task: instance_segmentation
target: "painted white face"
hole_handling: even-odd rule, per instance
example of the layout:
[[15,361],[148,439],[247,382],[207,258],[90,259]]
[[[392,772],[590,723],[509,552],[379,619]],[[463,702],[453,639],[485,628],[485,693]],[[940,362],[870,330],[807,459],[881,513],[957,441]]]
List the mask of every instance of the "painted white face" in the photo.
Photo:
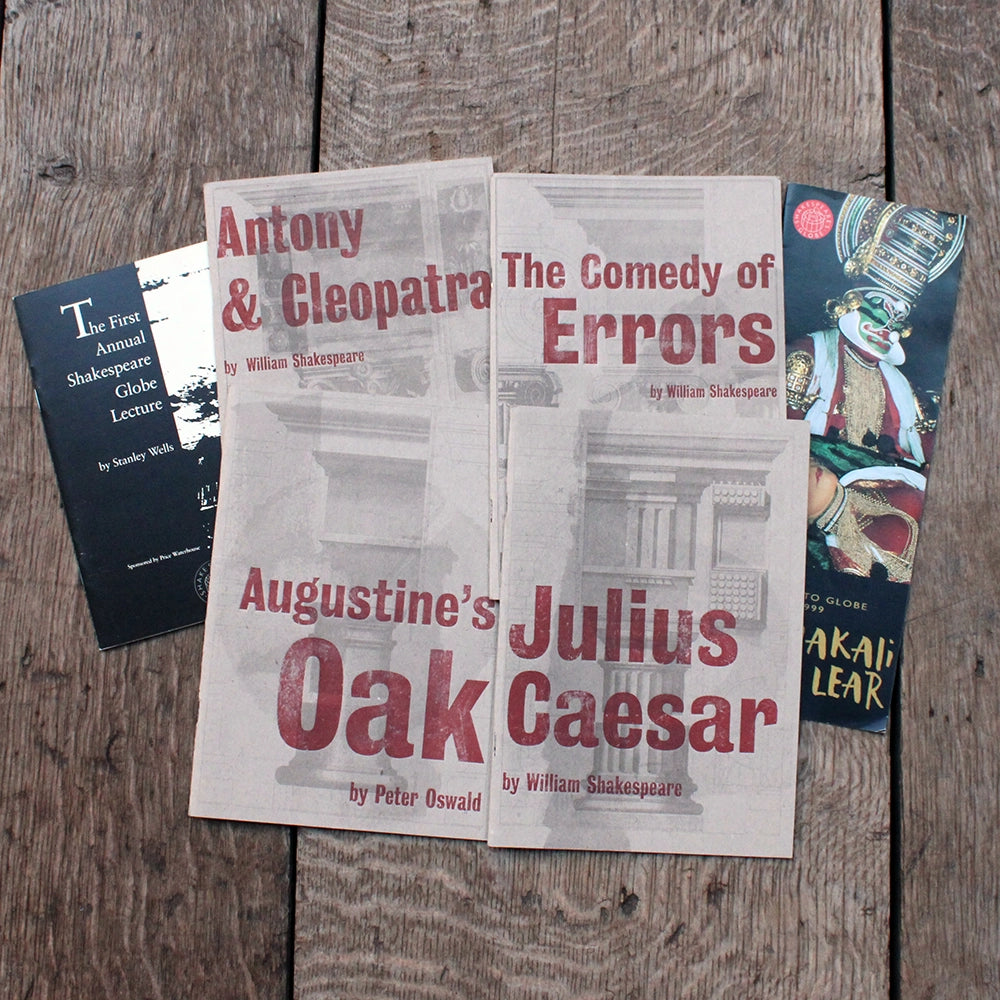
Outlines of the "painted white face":
[[859,308],[843,315],[838,321],[838,326],[845,338],[866,353],[894,365],[901,365],[905,360],[905,352],[900,342],[900,330],[909,312],[908,303],[879,290],[870,289],[865,291],[863,301]]

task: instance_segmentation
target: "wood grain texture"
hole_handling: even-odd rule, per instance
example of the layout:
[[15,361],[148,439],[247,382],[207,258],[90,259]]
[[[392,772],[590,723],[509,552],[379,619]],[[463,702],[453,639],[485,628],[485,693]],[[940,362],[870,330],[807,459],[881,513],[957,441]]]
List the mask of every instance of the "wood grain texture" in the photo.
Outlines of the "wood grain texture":
[[1000,342],[996,334],[996,304],[1000,297],[1000,204],[997,199],[1000,37],[994,6],[982,3],[942,3],[929,6],[907,0],[894,6],[892,35],[896,192],[898,200],[969,213],[970,221],[962,283],[909,614],[901,679],[901,995],[918,998],[983,998],[1000,996],[1000,757],[1000,641],[997,603],[1000,592],[1000,535],[993,529],[1000,470],[996,459],[1000,421]]
[[325,39],[323,106],[320,134],[320,168],[330,169],[492,154],[496,169],[539,171],[552,169],[552,99],[555,76],[557,4],[551,0],[538,4],[518,2],[427,0],[403,5],[384,0],[373,3],[352,0],[329,5]]
[[743,998],[877,996],[885,994],[888,913],[886,887],[868,876],[873,857],[886,852],[888,837],[882,801],[856,802],[850,790],[871,784],[850,745],[858,735],[806,725],[800,755],[800,816],[795,862],[587,852],[496,850],[478,844],[356,834],[311,832],[300,837],[298,865],[296,988],[299,997],[492,998],[585,998],[628,997]]
[[[295,987],[299,998],[728,997],[809,998],[889,995],[889,751],[885,738],[806,724],[802,733],[795,859],[790,862],[592,853],[491,850],[480,844],[302,831],[298,851]],[[328,11],[321,158],[323,166],[414,159],[437,155],[491,155],[498,170],[661,173],[761,172],[878,195],[884,180],[880,9],[868,0],[828,8],[809,3],[775,4],[568,2],[539,6],[494,0],[477,4],[416,3],[397,13],[391,5],[336,4]]]
[[256,4],[141,4],[106,1],[84,4],[7,2],[0,62],[0,201],[5,227],[0,246],[0,522],[0,713],[4,744],[0,759],[0,995],[13,998],[282,997],[286,994],[289,863],[287,831],[189,820],[187,810],[202,630],[192,629],[104,654],[97,652],[11,305],[12,295],[199,240],[204,234],[201,184],[221,176],[309,169],[316,34],[316,8],[289,3],[260,10]]
[[783,179],[860,190],[883,182],[884,160],[880,7],[867,0],[838,5],[837,10],[805,0],[786,3],[665,2],[579,0],[560,3],[553,170],[602,173],[696,174],[700,173],[779,174]]

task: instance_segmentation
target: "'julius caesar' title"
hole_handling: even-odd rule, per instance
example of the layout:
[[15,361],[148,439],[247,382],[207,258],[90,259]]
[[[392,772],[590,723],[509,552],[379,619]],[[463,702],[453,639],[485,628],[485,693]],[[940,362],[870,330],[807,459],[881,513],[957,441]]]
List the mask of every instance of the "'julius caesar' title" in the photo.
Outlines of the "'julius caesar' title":
[[[698,752],[755,753],[758,722],[766,727],[778,723],[778,705],[772,698],[742,698],[735,721],[732,703],[725,697],[714,695],[695,696],[690,705],[691,724],[684,721],[684,699],[675,692],[656,693],[644,703],[633,691],[613,691],[600,707],[595,693],[575,688],[562,691],[553,699],[550,676],[538,670],[524,670],[512,677],[507,700],[506,723],[510,740],[521,746],[536,746],[551,739],[560,746],[595,748],[603,741],[617,749],[632,749],[643,743],[654,750],[672,751],[687,743]],[[607,588],[603,610],[596,605],[552,607],[552,587],[539,586],[535,588],[534,618],[530,633],[527,624],[512,624],[508,636],[509,649],[520,659],[538,659],[554,650],[560,660],[691,665],[693,656],[705,667],[728,667],[736,661],[739,650],[735,635],[736,617],[726,609],[711,609],[698,618],[696,639],[694,611],[646,607],[646,590],[630,589],[627,604],[621,588]]]

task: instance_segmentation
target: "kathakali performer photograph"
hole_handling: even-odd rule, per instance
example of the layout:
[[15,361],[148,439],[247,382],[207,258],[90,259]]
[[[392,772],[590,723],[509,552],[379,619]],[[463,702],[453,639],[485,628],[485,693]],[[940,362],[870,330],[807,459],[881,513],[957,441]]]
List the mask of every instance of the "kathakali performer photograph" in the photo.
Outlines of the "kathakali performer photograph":
[[851,194],[837,216],[836,249],[846,277],[857,283],[839,297],[826,302],[826,311],[833,325],[790,342],[786,356],[788,417],[808,420],[814,435],[861,446],[891,461],[904,460],[921,467],[930,461],[937,416],[937,391],[916,389],[900,368],[908,358],[902,342],[911,335],[910,315],[927,285],[948,270],[961,251],[964,237],[964,218]]

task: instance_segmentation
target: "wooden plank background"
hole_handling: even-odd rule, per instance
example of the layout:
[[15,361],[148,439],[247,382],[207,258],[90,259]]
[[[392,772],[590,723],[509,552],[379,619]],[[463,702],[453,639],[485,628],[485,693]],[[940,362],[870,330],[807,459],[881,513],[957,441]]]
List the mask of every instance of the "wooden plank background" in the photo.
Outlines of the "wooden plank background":
[[1000,621],[1000,536],[992,528],[992,497],[1000,485],[996,430],[1000,425],[1000,347],[994,305],[1000,297],[1000,212],[997,131],[1000,120],[1000,36],[995,9],[990,4],[949,2],[927,6],[916,0],[902,0],[892,18],[894,170],[897,198],[968,212],[972,218],[961,293],[950,354],[943,413],[928,490],[927,529],[918,552],[905,641],[898,756],[900,979],[904,998],[1000,997]]
[[[544,0],[283,1],[279,3],[98,0],[82,4],[14,0],[4,5],[0,79],[0,409],[4,434],[0,462],[0,994],[14,998],[607,998],[985,998],[1000,995],[998,600],[1000,541],[992,529],[1000,352],[993,313],[998,289],[998,27],[991,3],[894,1],[888,18],[872,0]],[[96,651],[10,301],[11,295],[204,238],[200,188],[206,180],[462,156],[491,155],[498,170],[616,173],[759,173],[971,213],[973,220],[891,737],[803,725],[795,855],[791,862],[592,853],[491,850],[477,844],[188,820],[186,808],[202,631],[197,628],[104,654]]]

